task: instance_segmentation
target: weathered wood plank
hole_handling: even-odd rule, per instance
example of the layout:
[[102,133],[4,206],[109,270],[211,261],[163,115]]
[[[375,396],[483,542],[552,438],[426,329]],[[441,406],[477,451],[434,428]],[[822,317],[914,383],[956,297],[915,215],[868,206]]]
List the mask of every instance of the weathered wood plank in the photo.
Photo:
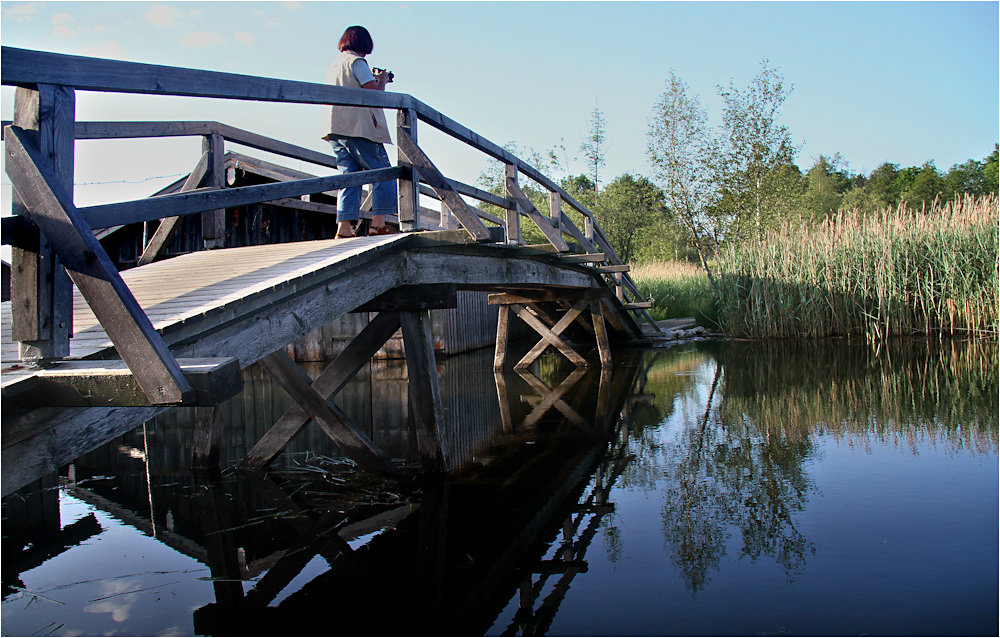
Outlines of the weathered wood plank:
[[[155,260],[173,234],[181,217],[173,216],[162,220],[137,261],[137,266],[142,266]],[[199,187],[208,170],[208,151],[202,153],[200,159],[181,187],[180,192],[187,192]]]
[[92,228],[157,220],[165,217],[186,215],[219,208],[226,208],[339,189],[375,182],[397,179],[401,172],[397,166],[381,169],[307,179],[191,193],[182,193],[126,202],[78,208],[79,214]]
[[478,240],[487,242],[490,238],[490,234],[476,214],[472,212],[452,186],[410,136],[406,130],[400,127],[397,136],[397,144],[400,150],[419,173],[422,180],[428,184],[451,211],[467,231]]
[[581,289],[570,289],[562,290],[558,289],[526,290],[510,293],[498,293],[490,294],[487,301],[488,305],[528,304],[533,303],[556,302],[562,300],[600,299],[611,296],[611,291],[606,288],[585,288]]
[[433,309],[444,309],[457,308],[457,287],[452,284],[429,284],[427,285],[411,285],[401,286],[383,294],[357,308],[353,312],[386,312],[419,311]]
[[433,346],[433,340],[429,311],[402,313],[401,317],[411,404],[413,408],[413,422],[424,473],[442,473],[449,470],[447,452],[443,449],[440,430],[445,424]]
[[[107,360],[103,361],[67,361],[55,362],[49,367],[32,371],[32,374],[5,380],[2,387],[4,411],[50,407],[152,406],[124,361]],[[242,390],[242,379],[238,360],[234,358],[215,359],[182,359],[177,362],[181,371],[194,390],[194,400],[186,405],[213,406],[233,396]]]
[[560,261],[564,263],[597,263],[605,261],[606,257],[604,253],[585,253],[581,254],[560,255]]
[[36,224],[49,239],[76,284],[148,397],[153,404],[170,404],[183,403],[193,399],[193,391],[162,339],[141,309],[87,224],[79,219],[74,207],[37,151],[25,142],[24,131],[17,127],[9,127],[5,142],[7,151],[7,172]]
[[515,369],[528,367],[532,362],[540,356],[549,345],[553,345],[558,349],[565,354],[565,352],[552,341],[552,337],[556,337],[559,341],[564,343],[560,336],[563,331],[581,314],[584,309],[590,305],[591,301],[584,299],[577,302],[573,307],[566,311],[562,317],[556,322],[548,333],[542,333],[542,339],[515,365]]
[[569,252],[569,247],[566,242],[562,238],[560,232],[554,229],[550,220],[542,215],[525,195],[518,186],[516,180],[511,179],[508,175],[506,179],[506,188],[508,193],[511,194],[518,203],[521,211],[532,220],[558,252]]
[[494,371],[501,371],[505,362],[510,332],[510,309],[508,305],[502,305],[498,310],[498,315],[497,334],[495,346],[494,367]]
[[[26,321],[26,331],[15,330],[15,337],[19,342],[19,357],[24,361],[66,357],[69,353],[69,336],[73,330],[71,309],[72,285],[58,257],[44,235],[29,229],[28,235],[21,237],[21,246],[12,251],[12,295],[20,303],[14,306],[17,322]],[[46,158],[58,183],[72,199],[75,153],[73,135],[75,116],[75,93],[71,87],[41,84],[34,90],[19,88],[15,97],[15,119],[20,128],[33,131],[29,134],[41,155]],[[13,195],[13,212],[18,215],[29,215],[16,191]]]
[[[220,135],[214,134],[203,137],[202,152],[207,155],[207,167],[203,182],[212,189],[221,189],[225,187],[225,173],[224,140]],[[205,249],[223,248],[225,240],[225,208],[202,211],[201,215],[203,244]]]
[[[516,312],[518,316],[536,331],[548,345],[552,345],[572,362],[578,366],[588,366],[587,361],[568,345],[562,338],[555,334],[546,326],[523,306],[519,304],[513,304],[509,307]],[[515,365],[515,369],[526,367],[522,365],[523,360]]]
[[288,356],[283,350],[279,350],[261,360],[269,372],[293,399],[342,450],[362,467],[377,471],[391,471],[392,467],[382,452],[364,433],[359,430],[341,410],[321,397],[311,386],[311,379]]
[[385,108],[409,108],[412,101],[409,95],[296,81],[283,80],[236,74],[68,55],[6,47],[0,49],[0,76],[4,85],[31,87],[41,83],[70,86],[77,90],[168,95],[315,104],[331,104]]
[[590,300],[590,306],[592,318],[592,323],[594,330],[602,367],[607,367],[612,364],[612,360],[610,346],[606,326],[604,321],[603,304],[600,299]]
[[[397,144],[397,166],[402,167],[404,171],[397,182],[398,210],[400,229],[405,232],[421,229],[420,208],[420,183],[421,177],[417,168],[404,151],[401,146]],[[414,111],[407,109],[402,109],[397,112],[397,140],[405,133],[415,145],[417,137],[417,117]]]
[[518,168],[515,164],[507,163],[504,168],[505,170],[505,193],[513,205],[505,207],[505,224],[506,244],[514,246],[520,245],[521,241],[520,222],[520,217],[518,209],[519,203],[513,192],[507,188],[512,182],[515,186],[518,181]]

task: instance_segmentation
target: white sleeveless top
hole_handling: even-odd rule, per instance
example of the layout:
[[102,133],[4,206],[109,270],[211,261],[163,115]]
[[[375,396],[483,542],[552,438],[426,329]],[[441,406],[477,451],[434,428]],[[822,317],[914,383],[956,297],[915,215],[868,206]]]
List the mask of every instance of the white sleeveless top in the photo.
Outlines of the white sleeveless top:
[[[330,126],[328,137],[361,137],[377,143],[392,143],[383,109],[346,106],[330,106]],[[361,88],[361,84],[353,71],[353,63],[364,58],[347,49],[338,55],[328,69],[325,76],[325,83],[338,86]]]

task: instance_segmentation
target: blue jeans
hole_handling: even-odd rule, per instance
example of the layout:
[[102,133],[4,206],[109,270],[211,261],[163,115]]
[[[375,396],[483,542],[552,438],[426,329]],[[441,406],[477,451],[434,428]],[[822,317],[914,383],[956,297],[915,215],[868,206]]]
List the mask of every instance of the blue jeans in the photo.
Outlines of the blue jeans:
[[[364,138],[354,137],[330,138],[331,145],[337,160],[338,168],[341,174],[391,167],[388,156],[383,145]],[[397,185],[395,180],[373,183],[372,208],[373,215],[397,215]],[[337,221],[355,221],[359,219],[362,188],[358,186],[342,189],[338,195],[337,210]]]

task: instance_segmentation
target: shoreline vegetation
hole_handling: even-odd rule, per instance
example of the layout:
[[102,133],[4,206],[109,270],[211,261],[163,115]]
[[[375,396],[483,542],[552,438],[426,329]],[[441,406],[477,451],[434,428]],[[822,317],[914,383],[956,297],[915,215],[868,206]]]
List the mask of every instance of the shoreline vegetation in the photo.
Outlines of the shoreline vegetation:
[[997,337],[998,325],[998,281],[1000,272],[998,199],[995,194],[976,198],[968,197],[918,210],[902,205],[874,213],[841,211],[817,224],[785,225],[757,240],[723,245],[711,264],[718,277],[714,290],[703,268],[683,262],[659,261],[636,265],[631,273],[641,291],[654,305],[650,312],[655,320],[693,315],[701,325],[717,329],[728,336],[754,339],[852,337],[879,340],[895,336],[934,335]]

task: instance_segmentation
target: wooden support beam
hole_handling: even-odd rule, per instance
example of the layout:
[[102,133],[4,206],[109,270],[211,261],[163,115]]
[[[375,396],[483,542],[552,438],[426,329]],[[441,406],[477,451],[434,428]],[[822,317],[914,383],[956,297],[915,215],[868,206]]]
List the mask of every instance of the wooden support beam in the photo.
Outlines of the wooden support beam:
[[599,299],[611,296],[611,291],[606,288],[586,288],[570,289],[551,288],[535,290],[522,290],[512,293],[493,293],[488,296],[488,305],[500,305],[538,303],[555,303],[561,301],[578,301],[582,299]]
[[7,129],[5,139],[7,157],[6,170],[31,216],[65,265],[70,275],[152,404],[157,405],[187,403],[194,399],[195,394],[166,345],[138,304],[88,225],[79,218],[72,203],[45,161],[26,138],[26,131],[12,126]]
[[[12,275],[12,338],[19,342],[19,358],[23,361],[58,359],[69,355],[69,340],[72,333],[72,285],[59,259],[44,233],[40,235],[18,193],[14,190],[12,200],[13,213],[29,220],[12,249],[11,257]],[[40,156],[45,158],[52,169],[53,177],[73,201],[75,93],[72,87],[40,84],[33,88],[16,88],[13,125],[28,131]]]
[[[65,407],[148,406],[152,404],[140,387],[135,376],[121,360],[56,361],[50,366],[5,381],[2,388],[4,411],[48,407]],[[180,370],[194,391],[193,399],[184,405],[213,406],[239,393],[243,387],[239,361],[235,358],[177,360]]]
[[630,266],[622,264],[623,265],[607,265],[594,267],[594,271],[601,273],[620,273],[629,272]]
[[560,258],[562,262],[567,263],[604,262],[606,259],[605,253],[589,253],[577,254],[561,255]]
[[[181,218],[177,216],[162,219],[150,240],[144,248],[142,253],[137,262],[137,267],[153,262],[173,235],[177,224]],[[209,155],[206,150],[202,155],[195,167],[185,180],[179,192],[189,192],[199,187],[206,175],[208,170]]]
[[[567,344],[561,337],[553,332],[523,306],[519,304],[513,304],[510,306],[517,314],[517,315],[536,331],[543,338],[541,340],[554,347],[571,361],[578,366],[585,366],[589,365],[587,361]],[[523,368],[530,364],[530,361],[526,362],[523,358],[519,363],[515,365],[515,369]]]
[[[403,168],[404,172],[397,180],[398,209],[400,229],[404,232],[412,232],[420,229],[420,186],[421,176],[415,164],[403,150],[401,146],[397,145],[397,166]],[[404,131],[416,146],[417,134],[417,113],[411,109],[400,109],[397,113],[397,140],[401,137],[400,133]]]
[[[311,384],[312,389],[327,400],[331,400],[363,366],[367,364],[375,354],[400,327],[400,318],[398,313],[384,312],[379,314],[367,325]],[[311,417],[305,409],[298,405],[293,405],[265,434],[254,446],[240,464],[241,468],[249,470],[259,469],[271,463],[274,459],[309,421]]]
[[[203,137],[202,152],[207,155],[207,169],[204,178],[205,184],[214,189],[219,190],[225,188],[225,161],[224,140],[221,135],[215,134]],[[201,213],[203,245],[205,249],[224,248],[225,240],[225,208],[212,209]]]
[[311,387],[311,379],[288,356],[283,350],[278,350],[261,360],[268,371],[293,399],[341,449],[361,467],[369,470],[389,472],[393,469],[383,453],[364,433],[359,430],[341,410],[326,400]]
[[558,252],[569,252],[569,247],[562,237],[560,232],[553,228],[551,221],[539,212],[518,186],[516,180],[506,176],[505,185],[507,193],[516,200],[522,212],[532,220]]
[[549,195],[550,213],[549,217],[553,226],[561,237],[562,232],[562,221],[561,198],[559,191],[550,191]]
[[625,310],[643,310],[652,308],[653,304],[652,302],[634,302],[630,303],[624,303],[620,305]]
[[[549,345],[553,345],[577,365],[588,365],[569,345],[565,343],[559,335],[580,315],[582,311],[590,305],[592,301],[584,299],[579,301],[571,308],[556,322],[551,330],[542,333],[542,339],[515,365],[515,369],[528,367],[531,363],[540,356]],[[570,356],[561,348],[554,343],[552,337],[556,338],[570,351],[576,354],[576,359]]]
[[399,286],[381,295],[357,308],[352,312],[387,312],[418,311],[433,309],[450,309],[457,308],[457,286],[453,284],[420,284]]
[[479,241],[489,241],[491,235],[477,215],[473,213],[463,199],[415,142],[404,128],[399,127],[397,144],[401,153],[407,158],[412,166],[419,172],[420,178],[430,186],[469,233]]
[[612,364],[612,360],[607,331],[604,320],[602,300],[595,299],[590,301],[590,307],[593,327],[595,334],[602,368],[607,368]]
[[518,202],[513,193],[506,186],[512,183],[516,185],[518,181],[518,170],[516,165],[509,163],[505,165],[505,193],[508,199],[514,204],[506,208],[505,218],[506,238],[506,244],[516,246],[521,243],[520,222],[520,217],[518,209]]
[[495,346],[494,369],[496,371],[502,370],[506,357],[506,353],[508,346],[510,330],[510,305],[505,304],[498,307],[498,315],[497,336]]
[[413,409],[413,424],[424,472],[434,474],[444,473],[449,470],[447,454],[442,445],[441,432],[444,426],[444,412],[441,400],[437,369],[434,354],[430,314],[426,311],[402,313],[401,317],[409,387],[410,402]]

